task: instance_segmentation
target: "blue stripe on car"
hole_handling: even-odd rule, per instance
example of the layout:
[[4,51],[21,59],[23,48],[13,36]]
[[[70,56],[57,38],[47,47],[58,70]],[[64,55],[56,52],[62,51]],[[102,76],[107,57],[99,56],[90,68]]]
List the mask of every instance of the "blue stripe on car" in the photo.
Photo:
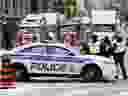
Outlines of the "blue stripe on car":
[[76,57],[64,57],[50,56],[36,56],[38,55],[33,56],[29,56],[19,55],[20,56],[16,56],[16,60],[20,60],[18,59],[23,60],[31,60],[32,62],[35,61],[48,61],[61,62],[67,62],[65,63],[69,62],[80,63],[91,62],[95,62],[95,60],[87,58],[81,58],[83,59]]

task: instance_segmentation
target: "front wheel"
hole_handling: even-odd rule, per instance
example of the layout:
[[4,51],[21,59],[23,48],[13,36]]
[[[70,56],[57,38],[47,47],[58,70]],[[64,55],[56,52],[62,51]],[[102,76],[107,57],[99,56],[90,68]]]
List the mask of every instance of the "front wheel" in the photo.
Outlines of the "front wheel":
[[85,81],[94,81],[101,80],[102,76],[102,72],[100,68],[94,65],[88,65],[90,66],[85,66],[82,70],[80,76],[81,74],[81,78]]

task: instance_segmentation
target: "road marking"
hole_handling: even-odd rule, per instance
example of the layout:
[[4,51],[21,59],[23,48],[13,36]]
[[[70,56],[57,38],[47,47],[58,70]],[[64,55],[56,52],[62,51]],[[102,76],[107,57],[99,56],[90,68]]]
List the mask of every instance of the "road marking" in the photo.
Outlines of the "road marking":
[[128,92],[120,92],[120,95],[123,96],[121,95],[125,96],[128,96]]

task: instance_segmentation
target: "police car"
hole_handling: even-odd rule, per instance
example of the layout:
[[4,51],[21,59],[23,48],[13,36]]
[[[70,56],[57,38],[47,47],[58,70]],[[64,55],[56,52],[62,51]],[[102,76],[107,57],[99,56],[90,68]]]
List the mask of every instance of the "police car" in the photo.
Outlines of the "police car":
[[15,48],[10,51],[6,52],[7,53],[3,55],[9,55],[10,60],[11,58],[11,63],[16,64],[16,79],[19,80],[30,80],[30,77],[47,76],[56,76],[54,77],[60,76],[57,78],[61,77],[65,77],[68,78],[76,75],[80,77],[80,79],[89,81],[96,80],[100,80],[104,78],[111,80],[114,78],[114,65],[112,60],[111,59],[100,56],[92,55],[80,55],[80,51],[79,48],[67,48],[63,45],[65,44],[57,43],[42,43],[38,42],[40,43],[34,43],[30,45],[30,44]]

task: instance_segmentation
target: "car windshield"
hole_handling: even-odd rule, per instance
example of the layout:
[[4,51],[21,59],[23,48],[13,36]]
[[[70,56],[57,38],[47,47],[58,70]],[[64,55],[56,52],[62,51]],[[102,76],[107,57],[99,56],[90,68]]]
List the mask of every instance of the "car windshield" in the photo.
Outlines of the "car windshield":
[[70,51],[64,48],[54,46],[51,46],[47,47],[47,54],[50,55],[65,55],[65,53],[70,53]]

